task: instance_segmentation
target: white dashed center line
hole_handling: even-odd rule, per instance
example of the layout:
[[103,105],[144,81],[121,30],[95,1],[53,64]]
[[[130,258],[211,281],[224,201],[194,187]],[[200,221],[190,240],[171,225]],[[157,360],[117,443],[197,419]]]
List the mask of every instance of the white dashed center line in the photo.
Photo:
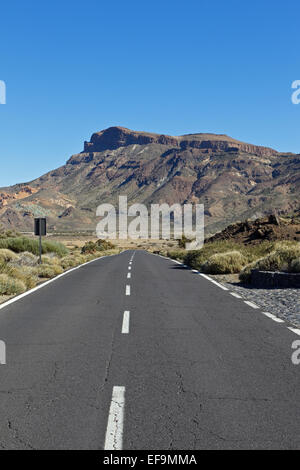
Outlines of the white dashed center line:
[[130,296],[131,292],[130,285],[126,285],[126,296]]
[[129,332],[130,313],[129,311],[125,311],[124,313],[123,320],[122,330],[122,334],[128,334]]
[[128,279],[132,278],[131,277],[131,273],[128,273],[127,276]]
[[109,414],[106,435],[105,441],[104,450],[122,450],[123,444],[123,435],[124,419],[125,397],[125,387],[115,386],[113,389],[112,397]]

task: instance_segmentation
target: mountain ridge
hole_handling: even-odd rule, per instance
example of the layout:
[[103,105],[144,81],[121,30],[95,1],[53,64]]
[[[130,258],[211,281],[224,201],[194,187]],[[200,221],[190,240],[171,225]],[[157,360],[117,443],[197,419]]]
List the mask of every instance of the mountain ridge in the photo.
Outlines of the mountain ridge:
[[117,203],[119,195],[127,194],[129,203],[139,202],[148,205],[152,203],[204,203],[207,233],[212,234],[232,223],[249,218],[258,217],[277,211],[281,212],[290,211],[297,207],[300,188],[300,155],[278,152],[273,149],[241,142],[223,134],[198,133],[174,137],[163,134],[133,131],[117,126],[92,134],[90,141],[84,143],[84,150],[71,156],[64,165],[30,182],[0,189],[0,223],[6,227],[13,227],[22,230],[32,230],[33,216],[47,216],[51,230],[93,230],[96,226],[96,207],[103,202]]

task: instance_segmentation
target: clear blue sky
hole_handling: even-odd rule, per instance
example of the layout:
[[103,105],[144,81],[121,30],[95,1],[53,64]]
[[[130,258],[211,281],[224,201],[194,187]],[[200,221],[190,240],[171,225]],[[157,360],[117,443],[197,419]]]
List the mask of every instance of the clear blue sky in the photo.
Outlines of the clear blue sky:
[[300,78],[299,24],[300,0],[279,2],[265,0],[246,2],[229,0],[225,1],[177,0],[125,1],[55,1],[12,0],[1,4],[0,57],[0,80],[5,80],[7,87],[7,105],[0,105],[0,186],[27,181],[63,164],[71,154],[80,152],[92,133],[113,125],[120,125],[131,128],[175,135],[196,132],[225,133],[241,140],[272,147],[284,151],[300,152],[300,106],[291,104],[291,83]]

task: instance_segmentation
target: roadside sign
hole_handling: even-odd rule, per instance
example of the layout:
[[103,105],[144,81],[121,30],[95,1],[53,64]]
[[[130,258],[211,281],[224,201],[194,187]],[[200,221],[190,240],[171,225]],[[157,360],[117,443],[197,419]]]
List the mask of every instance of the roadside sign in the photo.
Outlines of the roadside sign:
[[42,261],[42,236],[46,236],[47,232],[46,227],[46,218],[35,218],[34,223],[34,232],[36,236],[39,236],[39,262],[41,265]]
[[36,236],[46,236],[46,218],[35,218],[34,223],[34,231]]

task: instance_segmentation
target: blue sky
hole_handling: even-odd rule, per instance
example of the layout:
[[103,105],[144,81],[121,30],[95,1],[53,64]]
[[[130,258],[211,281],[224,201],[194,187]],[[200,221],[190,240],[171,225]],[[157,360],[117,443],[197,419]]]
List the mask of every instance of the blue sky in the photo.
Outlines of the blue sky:
[[300,152],[299,126],[300,122],[300,107],[291,103],[291,83],[300,78],[299,27],[300,1],[203,1],[199,0],[121,1],[15,1],[1,3],[0,58],[0,79],[7,83],[7,105],[0,105],[0,186],[28,181],[63,164],[71,154],[80,152],[92,133],[113,125],[119,125],[135,129],[176,135],[195,132],[225,133],[243,141],[270,146],[282,151]]

